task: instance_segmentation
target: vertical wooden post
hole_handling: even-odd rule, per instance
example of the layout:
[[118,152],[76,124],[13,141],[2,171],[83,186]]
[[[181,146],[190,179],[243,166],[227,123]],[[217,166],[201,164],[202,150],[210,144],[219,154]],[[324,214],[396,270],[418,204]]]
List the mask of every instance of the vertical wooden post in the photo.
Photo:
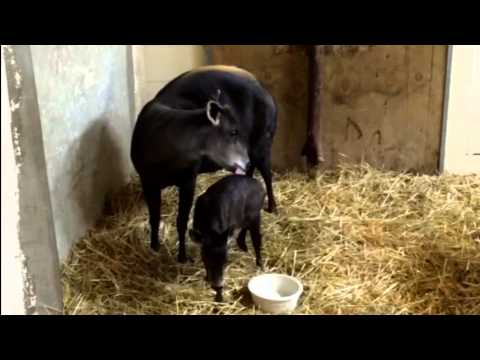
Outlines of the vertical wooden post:
[[309,169],[317,166],[321,163],[325,162],[321,140],[321,102],[322,98],[321,94],[322,86],[321,68],[322,62],[322,45],[313,45],[308,48],[309,66],[309,102],[307,130],[307,138],[301,154],[306,158],[307,165]]

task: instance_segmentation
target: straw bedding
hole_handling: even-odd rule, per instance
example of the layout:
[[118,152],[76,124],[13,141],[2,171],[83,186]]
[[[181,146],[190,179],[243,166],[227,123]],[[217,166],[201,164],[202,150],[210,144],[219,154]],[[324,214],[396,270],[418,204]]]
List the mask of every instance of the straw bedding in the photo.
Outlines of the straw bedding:
[[[263,224],[265,271],[286,273],[297,277],[303,282],[305,289],[295,314],[480,314],[480,176],[420,176],[376,170],[368,166],[341,165],[338,170],[324,173],[314,180],[295,172],[275,175],[274,187],[279,207],[279,215],[263,214]],[[249,279],[260,271],[255,266],[253,251],[248,238],[249,254],[243,253],[232,244],[226,274],[225,303],[214,303],[213,293],[203,280],[205,275],[198,248],[188,240],[186,249],[196,262],[183,265],[177,264],[175,216],[177,207],[177,193],[174,187],[163,192],[162,215],[162,246],[159,253],[150,251],[148,217],[138,180],[134,181],[108,202],[105,217],[74,248],[63,268],[65,314],[258,314],[262,312],[253,306],[246,286]],[[226,173],[201,176],[196,191],[198,195]]]

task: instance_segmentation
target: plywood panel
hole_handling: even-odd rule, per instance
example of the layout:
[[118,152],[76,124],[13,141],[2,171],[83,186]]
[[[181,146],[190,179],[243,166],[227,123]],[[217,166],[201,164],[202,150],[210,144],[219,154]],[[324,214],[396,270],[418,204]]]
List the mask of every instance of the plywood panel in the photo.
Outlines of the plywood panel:
[[240,66],[253,73],[275,97],[279,108],[279,124],[273,147],[272,164],[277,169],[285,169],[301,167],[302,163],[301,152],[306,136],[306,125],[308,98],[308,59],[304,50],[300,47],[276,45],[224,45],[211,47],[212,55],[214,63]]
[[324,59],[325,98],[323,111],[324,131],[323,138],[327,152],[326,157],[329,165],[335,165],[342,154],[357,162],[364,160],[376,166],[389,169],[419,171],[429,173],[437,171],[438,165],[441,134],[443,93],[445,70],[446,49],[442,46],[359,46],[350,52],[326,48]]
[[[335,166],[343,155],[356,162],[365,160],[376,166],[391,169],[408,170],[432,173],[438,170],[446,60],[446,46],[391,45],[379,46],[338,46],[324,46],[322,65],[323,93],[321,116],[323,124],[323,140],[327,167]],[[307,115],[308,63],[305,50],[301,46],[275,45],[213,46],[214,62],[242,66],[256,75],[272,91],[280,107],[280,127],[274,145],[274,164],[281,168],[288,168],[301,165],[300,151],[305,139],[306,119]]]

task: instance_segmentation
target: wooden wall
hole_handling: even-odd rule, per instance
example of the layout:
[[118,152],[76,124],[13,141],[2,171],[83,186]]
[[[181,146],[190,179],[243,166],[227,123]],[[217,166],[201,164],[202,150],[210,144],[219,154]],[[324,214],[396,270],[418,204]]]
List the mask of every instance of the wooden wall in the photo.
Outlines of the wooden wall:
[[230,64],[240,66],[250,71],[271,91],[279,106],[279,127],[275,138],[272,161],[275,168],[280,169],[292,168],[301,164],[301,152],[306,133],[308,97],[308,59],[304,51],[300,48],[286,46],[262,45],[224,45],[220,46],[212,46],[212,57],[215,64]]
[[[363,159],[375,166],[391,169],[407,170],[432,173],[438,170],[440,148],[446,60],[446,46],[396,45],[370,46],[324,45],[322,51],[322,76],[323,80],[322,99],[322,136],[327,167],[335,166],[343,155],[356,162]],[[305,47],[285,45],[224,45],[211,47],[213,62],[240,66],[254,73],[274,95],[279,105],[279,130],[275,139],[273,161],[277,169],[300,167],[302,163],[300,152],[305,141],[308,98],[308,60]]]

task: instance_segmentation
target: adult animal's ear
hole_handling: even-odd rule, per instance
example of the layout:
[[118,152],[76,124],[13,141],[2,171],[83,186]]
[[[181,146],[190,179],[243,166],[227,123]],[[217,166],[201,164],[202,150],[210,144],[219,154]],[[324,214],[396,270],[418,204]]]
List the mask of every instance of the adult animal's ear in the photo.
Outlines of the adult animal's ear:
[[210,121],[214,126],[218,126],[220,125],[220,121],[221,115],[223,108],[220,103],[214,100],[210,100],[207,104],[206,112],[207,116]]

